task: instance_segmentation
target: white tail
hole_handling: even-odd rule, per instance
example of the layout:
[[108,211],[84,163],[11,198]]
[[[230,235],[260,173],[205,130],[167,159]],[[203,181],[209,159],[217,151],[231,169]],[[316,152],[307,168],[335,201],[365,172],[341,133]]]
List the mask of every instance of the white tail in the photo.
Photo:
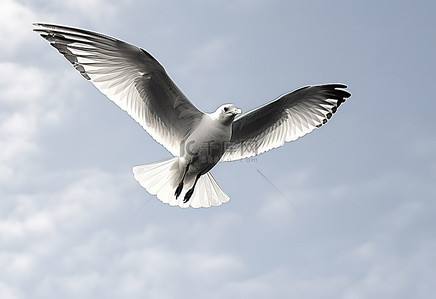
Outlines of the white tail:
[[184,195],[191,187],[194,181],[193,179],[185,183],[181,194],[177,200],[174,194],[177,187],[182,176],[179,166],[179,158],[176,157],[150,164],[142,165],[133,167],[134,177],[139,183],[143,187],[152,195],[156,195],[158,199],[173,206],[179,206],[185,208],[190,206],[195,208],[204,207],[218,206],[225,202],[229,201],[229,197],[224,193],[213,177],[209,172],[199,178],[193,194],[188,202],[183,203]]

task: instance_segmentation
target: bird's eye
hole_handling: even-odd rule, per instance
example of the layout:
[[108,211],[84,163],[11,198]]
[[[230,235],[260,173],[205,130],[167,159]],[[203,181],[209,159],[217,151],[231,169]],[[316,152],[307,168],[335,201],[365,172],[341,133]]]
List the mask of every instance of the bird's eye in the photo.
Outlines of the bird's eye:
[[224,112],[227,112],[229,108],[228,107],[224,107]]

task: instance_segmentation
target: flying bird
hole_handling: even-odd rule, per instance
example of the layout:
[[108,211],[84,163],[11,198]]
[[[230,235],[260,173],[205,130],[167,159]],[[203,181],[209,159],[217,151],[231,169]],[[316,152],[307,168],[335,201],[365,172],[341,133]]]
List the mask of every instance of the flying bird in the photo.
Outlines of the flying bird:
[[324,125],[351,94],[345,90],[348,86],[341,84],[328,84],[303,87],[280,96],[276,99],[243,115],[241,109],[232,104],[221,105],[215,112],[205,113],[196,108],[175,84],[160,63],[144,49],[106,35],[82,29],[51,24],[35,23],[33,30],[37,32],[64,56],[85,79],[91,81],[98,89],[142,126],[156,141],[164,146],[174,157],[154,163],[133,167],[134,178],[150,193],[165,203],[175,206],[195,208],[217,206],[229,201],[229,197],[220,187],[209,171],[220,161],[231,161],[251,157],[281,146],[286,142],[292,141]]

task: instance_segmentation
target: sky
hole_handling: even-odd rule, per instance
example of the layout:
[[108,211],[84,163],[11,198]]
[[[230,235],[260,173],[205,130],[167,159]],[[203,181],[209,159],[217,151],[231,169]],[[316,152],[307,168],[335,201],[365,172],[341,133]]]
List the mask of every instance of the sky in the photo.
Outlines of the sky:
[[[2,0],[0,20],[0,298],[277,298],[432,298],[436,292],[436,190],[436,139],[434,86],[436,79],[436,1],[349,1],[209,0],[205,1],[65,0]],[[211,172],[231,200],[222,206],[206,209],[182,209],[164,204],[149,194],[133,178],[131,167],[167,158],[171,155],[150,137],[140,126],[79,75],[59,53],[32,31],[32,22],[50,22],[83,28],[110,35],[144,48],[160,61],[175,82],[198,108],[209,113],[224,103],[233,103],[247,112],[284,93],[309,84],[345,83],[352,94],[326,126],[280,148],[251,159],[218,164]]]

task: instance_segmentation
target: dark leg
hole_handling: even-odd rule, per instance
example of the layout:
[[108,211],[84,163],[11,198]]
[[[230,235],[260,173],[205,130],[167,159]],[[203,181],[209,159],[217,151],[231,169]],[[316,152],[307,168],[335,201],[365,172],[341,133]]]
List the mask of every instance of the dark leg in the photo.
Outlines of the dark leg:
[[189,166],[189,164],[188,164],[185,169],[183,176],[177,188],[176,189],[175,194],[174,194],[176,198],[177,199],[180,195],[183,189],[184,182],[183,184],[183,182],[187,173]]
[[192,195],[194,191],[194,189],[199,178],[200,178],[201,174],[198,174],[196,177],[195,181],[191,189],[189,189],[185,195],[183,202],[184,203],[188,202]]

